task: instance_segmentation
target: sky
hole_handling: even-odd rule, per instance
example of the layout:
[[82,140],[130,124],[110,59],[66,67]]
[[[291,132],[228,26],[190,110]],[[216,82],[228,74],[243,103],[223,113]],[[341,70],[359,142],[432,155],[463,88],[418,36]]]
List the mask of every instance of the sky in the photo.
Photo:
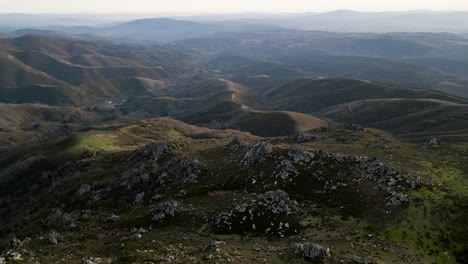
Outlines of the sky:
[[347,9],[359,11],[395,11],[418,10],[435,10],[468,11],[468,0],[67,0],[0,0],[0,13],[121,13],[191,13],[195,14],[206,13],[239,13],[246,12],[269,13],[278,13],[323,12],[341,9]]

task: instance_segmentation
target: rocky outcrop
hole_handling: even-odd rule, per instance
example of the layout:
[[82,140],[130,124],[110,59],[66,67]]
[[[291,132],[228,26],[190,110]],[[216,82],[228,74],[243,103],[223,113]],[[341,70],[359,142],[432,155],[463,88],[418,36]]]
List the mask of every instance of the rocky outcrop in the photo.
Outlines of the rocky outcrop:
[[231,151],[236,151],[241,148],[244,144],[244,142],[242,138],[238,136],[236,136],[227,144],[226,148]]
[[309,243],[298,243],[291,245],[291,249],[294,254],[302,255],[304,258],[312,260],[319,260],[323,259],[329,255],[329,251],[328,247],[327,249],[317,244],[308,242]]
[[157,222],[161,222],[168,218],[174,217],[175,215],[178,211],[177,206],[178,208],[178,204],[177,202],[173,200],[168,200],[170,201],[163,202],[158,204],[153,210],[151,214],[151,218],[152,220]]
[[186,156],[182,156],[178,157],[174,157],[164,164],[160,164],[159,160],[153,160],[145,162],[139,162],[131,169],[123,173],[122,176],[117,185],[129,190],[135,187],[141,186],[145,187],[150,186],[164,186],[168,184],[175,183],[187,184],[197,182],[197,179],[206,166],[197,160]]
[[169,154],[173,152],[173,150],[169,145],[167,142],[158,142],[156,143],[152,143],[145,146],[134,151],[134,152],[127,160],[127,161],[136,160],[140,160],[142,159],[148,161],[148,160],[152,160],[154,161],[159,159],[165,155]]
[[46,218],[43,222],[46,226],[51,227],[55,226],[56,227],[62,227],[66,228],[75,227],[77,226],[76,220],[77,222],[77,216],[62,212],[60,209],[54,209]]
[[202,171],[206,166],[200,162],[196,159],[193,159],[186,156],[181,156],[183,157],[178,157],[173,159],[168,162],[164,169],[164,173],[168,176],[177,181],[184,183],[193,183],[197,182],[198,177]]
[[240,162],[242,164],[248,166],[246,165],[251,165],[260,162],[264,162],[273,151],[273,146],[270,144],[266,142],[261,142],[252,146],[245,154],[242,158]]
[[307,132],[303,132],[305,133],[300,133],[295,136],[294,140],[298,143],[302,143],[307,142],[316,141],[318,138],[312,134]]
[[264,234],[270,234],[282,237],[288,235],[296,234],[299,229],[299,224],[297,219],[298,209],[295,201],[291,201],[288,196],[284,191],[279,190],[268,192],[258,195],[256,199],[248,203],[246,202],[238,203],[230,212],[222,213],[214,217],[211,221],[213,228],[220,233],[241,233],[248,232]]

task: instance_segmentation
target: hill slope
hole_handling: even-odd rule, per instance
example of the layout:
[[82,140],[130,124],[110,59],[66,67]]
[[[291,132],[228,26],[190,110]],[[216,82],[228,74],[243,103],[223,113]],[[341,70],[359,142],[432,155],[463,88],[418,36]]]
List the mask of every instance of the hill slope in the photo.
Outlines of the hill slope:
[[325,78],[323,79],[304,79],[291,82],[266,93],[266,95],[272,102],[272,107],[280,109],[309,113],[317,112],[329,107],[349,102],[370,99],[401,98],[415,99],[419,98],[432,99],[437,99],[463,103],[467,100],[460,98],[429,90],[408,88],[360,80],[337,78]]

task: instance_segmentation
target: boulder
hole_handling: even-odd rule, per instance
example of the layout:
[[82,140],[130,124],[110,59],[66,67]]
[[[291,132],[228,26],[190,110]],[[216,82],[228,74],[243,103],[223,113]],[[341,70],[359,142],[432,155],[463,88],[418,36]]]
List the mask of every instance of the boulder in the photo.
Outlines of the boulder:
[[114,222],[118,222],[121,218],[121,217],[114,214],[111,214],[111,215],[106,218],[105,217],[105,222],[109,223]]
[[251,165],[260,162],[264,162],[267,158],[273,151],[273,146],[270,144],[266,142],[260,142],[258,143],[253,145],[245,154],[241,160],[241,164],[246,165]]
[[294,254],[302,255],[304,258],[313,260],[322,259],[323,259],[329,255],[329,251],[328,247],[327,249],[317,244],[308,242],[306,243],[298,243],[291,245],[291,249]]
[[63,237],[57,232],[55,231],[53,231],[51,232],[45,236],[45,240],[50,243],[53,244],[57,244],[61,241],[63,241]]
[[139,193],[135,196],[133,204],[135,205],[139,205],[143,203],[145,195],[145,192],[140,192],[142,193]]
[[361,257],[355,256],[353,256],[351,260],[352,263],[361,264],[368,264],[369,262],[365,259]]
[[430,138],[425,142],[424,146],[428,148],[435,148],[439,146],[440,144],[440,140],[437,138]]
[[178,210],[177,208],[178,204],[175,200],[171,200],[164,202],[160,203],[153,209],[151,217],[152,220],[157,222],[161,222],[167,218],[172,217],[174,217]]

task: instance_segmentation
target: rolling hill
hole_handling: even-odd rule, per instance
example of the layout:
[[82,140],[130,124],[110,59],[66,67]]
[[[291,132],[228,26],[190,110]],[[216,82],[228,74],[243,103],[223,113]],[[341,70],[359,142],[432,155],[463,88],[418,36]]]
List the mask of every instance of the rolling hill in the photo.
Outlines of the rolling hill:
[[341,78],[325,78],[321,79],[304,79],[293,81],[266,93],[266,95],[271,101],[272,108],[283,109],[308,113],[318,112],[333,106],[351,102],[369,99],[401,98],[412,99],[436,99],[462,103],[466,103],[465,99],[434,91],[412,88],[407,88],[399,86],[360,80]]
[[404,140],[416,142],[424,142],[427,138],[434,137],[438,138],[445,142],[466,142],[468,138],[468,104],[460,104],[447,101],[432,99],[409,99],[395,98],[393,99],[371,99],[353,102],[332,107],[324,111],[321,116],[340,122],[351,123],[358,123],[368,127],[377,128],[392,132],[399,137]]

